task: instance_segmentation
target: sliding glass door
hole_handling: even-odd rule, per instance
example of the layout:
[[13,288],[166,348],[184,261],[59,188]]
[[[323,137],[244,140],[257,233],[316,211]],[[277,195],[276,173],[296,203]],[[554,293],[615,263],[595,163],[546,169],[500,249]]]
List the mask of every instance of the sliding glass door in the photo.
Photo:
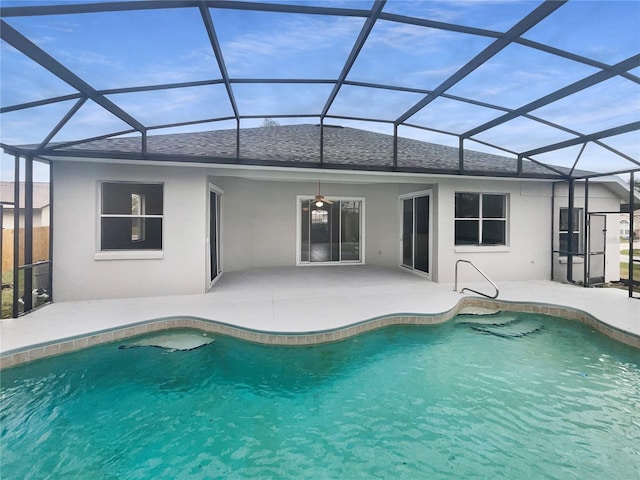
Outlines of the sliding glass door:
[[362,221],[363,199],[353,199],[336,200],[331,203],[323,202],[322,206],[317,206],[315,200],[299,199],[298,203],[299,217],[299,263],[303,264],[320,263],[363,263],[362,232]]
[[427,192],[415,196],[407,197],[401,199],[402,219],[402,243],[401,247],[402,253],[402,266],[428,274],[430,269],[430,196]]

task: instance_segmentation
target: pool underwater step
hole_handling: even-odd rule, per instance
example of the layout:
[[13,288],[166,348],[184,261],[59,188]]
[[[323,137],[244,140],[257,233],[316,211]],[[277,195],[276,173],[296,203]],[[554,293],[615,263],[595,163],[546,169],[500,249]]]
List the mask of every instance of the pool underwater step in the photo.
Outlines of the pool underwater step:
[[516,318],[512,316],[489,315],[485,316],[477,317],[472,317],[471,321],[468,316],[463,316],[455,322],[459,325],[482,326],[502,326],[507,325],[514,322]]
[[533,321],[512,319],[504,323],[473,323],[471,322],[459,323],[459,325],[465,325],[476,331],[504,338],[519,338],[527,336],[540,331],[544,328],[541,323]]
[[208,337],[206,333],[201,333],[193,331],[171,331],[163,333],[118,346],[120,349],[139,348],[148,347],[164,349],[170,352],[185,351],[190,351],[215,342],[214,338]]
[[539,322],[519,319],[513,315],[509,315],[499,311],[491,311],[487,310],[487,313],[458,314],[458,320],[455,321],[456,325],[465,326],[482,333],[489,334],[504,338],[518,338],[526,336],[541,330],[543,325]]

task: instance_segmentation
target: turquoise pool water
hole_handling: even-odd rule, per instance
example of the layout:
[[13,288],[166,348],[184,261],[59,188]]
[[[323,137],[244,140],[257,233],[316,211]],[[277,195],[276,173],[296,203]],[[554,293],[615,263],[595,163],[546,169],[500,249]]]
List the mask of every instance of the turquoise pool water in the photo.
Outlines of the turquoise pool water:
[[118,342],[9,369],[1,373],[1,478],[98,479],[321,478],[338,479],[375,478],[412,479],[491,478],[623,479],[640,478],[640,352],[610,340],[580,324],[540,315],[501,314],[488,318],[463,317],[438,327],[391,327],[333,344],[311,347],[268,347],[224,337],[196,350],[171,352],[155,348],[118,349]]

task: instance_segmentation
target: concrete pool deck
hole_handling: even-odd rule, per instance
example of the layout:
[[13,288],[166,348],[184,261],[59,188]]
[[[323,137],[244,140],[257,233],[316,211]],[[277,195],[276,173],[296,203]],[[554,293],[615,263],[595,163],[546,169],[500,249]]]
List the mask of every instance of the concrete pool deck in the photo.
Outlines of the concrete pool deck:
[[[373,318],[398,314],[435,315],[450,311],[464,299],[478,295],[454,292],[453,285],[434,283],[401,269],[392,269],[370,266],[303,267],[261,268],[225,273],[209,293],[196,295],[67,302],[55,302],[20,318],[0,321],[0,353],[2,357],[32,348],[160,318],[187,317],[209,320],[259,332],[299,334],[337,329]],[[640,300],[628,297],[627,291],[611,288],[584,288],[548,281],[496,282],[500,290],[498,301],[565,307],[587,313],[604,324],[630,336],[640,346]],[[461,280],[459,288],[468,287],[491,294],[491,286],[486,283],[466,283]]]

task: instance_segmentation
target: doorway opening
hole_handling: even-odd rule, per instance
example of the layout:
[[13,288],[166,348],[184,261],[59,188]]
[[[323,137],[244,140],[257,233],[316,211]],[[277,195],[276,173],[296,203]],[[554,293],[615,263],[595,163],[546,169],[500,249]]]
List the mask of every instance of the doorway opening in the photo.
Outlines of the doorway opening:
[[209,187],[208,212],[208,276],[208,285],[210,289],[218,279],[222,273],[221,250],[221,216],[222,190],[210,184]]
[[298,265],[311,264],[327,264],[364,263],[364,238],[363,234],[364,198],[336,198],[319,202],[308,197],[298,197],[298,246],[297,261]]
[[423,191],[400,197],[401,205],[401,266],[425,275],[430,276],[431,250],[430,246],[431,236],[431,191]]

